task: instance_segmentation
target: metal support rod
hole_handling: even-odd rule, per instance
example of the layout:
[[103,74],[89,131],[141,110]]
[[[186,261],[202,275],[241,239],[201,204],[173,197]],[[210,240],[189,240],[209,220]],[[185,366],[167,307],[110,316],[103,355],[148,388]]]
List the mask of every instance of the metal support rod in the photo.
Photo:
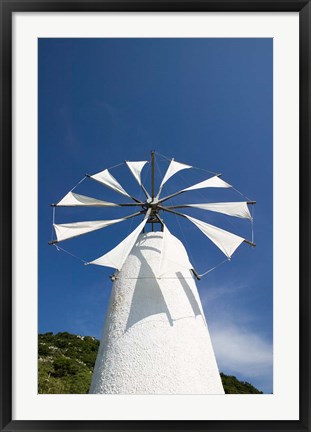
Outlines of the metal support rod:
[[[122,219],[125,219],[123,220],[128,219],[138,216],[138,215],[146,213],[146,211],[144,210],[137,212],[133,214],[127,216]],[[55,241],[49,241],[48,244],[50,245],[54,245],[52,244],[58,243],[58,240],[53,240]],[[148,214],[148,211],[147,212]],[[150,212],[149,213],[150,215]]]
[[256,244],[252,242],[245,239],[244,238],[244,242],[248,244],[253,247],[256,247]]
[[[143,206],[146,204],[142,202],[140,203],[117,203],[119,204],[113,203],[115,204],[115,207],[127,207],[139,206]],[[59,205],[54,203],[49,206],[54,207],[70,207],[72,206],[64,205]],[[91,205],[89,206],[86,207],[105,207],[107,206],[95,205]],[[83,207],[83,205],[80,206]],[[114,206],[110,206],[113,207],[114,207]]]
[[[183,205],[167,206],[164,208],[171,209],[175,209],[182,208],[193,207],[190,205],[185,204]],[[252,205],[256,204],[256,201],[247,201],[246,203],[250,205]],[[213,204],[211,203],[206,203],[209,204]]]
[[146,196],[147,200],[148,198],[149,200],[150,196],[148,192],[142,183],[141,182],[141,187],[143,191]]
[[118,206],[125,207],[129,206],[133,207],[131,206],[143,206],[146,204],[141,202],[140,202],[138,203],[121,203],[116,205]]
[[[89,174],[85,174],[85,177],[87,177],[98,182],[99,183],[109,188],[110,187],[105,184],[95,179],[90,175]],[[142,201],[132,196],[129,197],[132,199],[134,200],[132,201],[138,202],[136,203],[142,204]]]
[[140,200],[135,198],[136,197],[130,196],[131,199],[134,199],[132,200],[139,204],[143,204],[144,203]]
[[[186,215],[183,214],[169,209],[169,208],[161,206],[159,206],[159,209],[175,214],[185,218],[188,219]],[[248,240],[244,239],[244,242],[248,244],[253,247],[257,246],[256,245],[256,244]]]
[[176,209],[183,208],[187,208],[190,206],[185,204],[183,205],[168,206],[164,208],[171,209]]
[[[163,198],[159,200],[159,203],[161,203],[180,194],[185,192],[188,190],[182,190],[180,191],[179,191]],[[215,177],[219,177],[223,174],[218,174],[216,175],[215,176]]]
[[162,220],[157,213],[156,215],[155,213],[155,216],[161,225],[161,229],[163,233],[164,224]]
[[159,205],[158,208],[164,211],[170,212],[170,213],[178,215],[187,219],[187,216],[181,213],[171,210],[170,209],[170,208],[162,206]]
[[180,194],[186,192],[182,190],[167,196],[159,200],[159,203],[161,203]]
[[151,180],[152,196],[152,201],[154,198],[154,156],[155,152],[153,150],[151,153],[151,160],[152,176]]
[[200,276],[194,268],[191,269],[191,270],[193,274],[196,278],[197,280],[201,280],[201,277]]

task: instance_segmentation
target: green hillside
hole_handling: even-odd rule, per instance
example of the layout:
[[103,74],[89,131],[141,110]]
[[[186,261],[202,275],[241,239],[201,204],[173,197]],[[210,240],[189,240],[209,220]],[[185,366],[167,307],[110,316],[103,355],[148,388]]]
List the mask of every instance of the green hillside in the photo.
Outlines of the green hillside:
[[[75,335],[65,332],[55,334],[51,333],[39,334],[38,341],[38,371],[39,379],[38,392],[45,394],[62,394],[66,393],[71,394],[83,394],[88,393],[93,370],[99,345],[99,341],[95,337]],[[248,394],[263,393],[247,382],[241,382],[235,377],[226,375],[221,372],[221,377],[225,392],[232,394]]]

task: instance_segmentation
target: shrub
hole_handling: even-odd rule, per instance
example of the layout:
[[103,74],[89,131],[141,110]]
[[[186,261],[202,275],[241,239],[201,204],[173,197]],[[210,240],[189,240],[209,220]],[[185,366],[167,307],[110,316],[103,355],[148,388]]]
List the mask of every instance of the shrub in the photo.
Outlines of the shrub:
[[79,371],[79,367],[76,361],[71,359],[68,359],[64,357],[60,357],[54,360],[54,371],[53,376],[56,377],[63,377],[67,375],[74,375]]

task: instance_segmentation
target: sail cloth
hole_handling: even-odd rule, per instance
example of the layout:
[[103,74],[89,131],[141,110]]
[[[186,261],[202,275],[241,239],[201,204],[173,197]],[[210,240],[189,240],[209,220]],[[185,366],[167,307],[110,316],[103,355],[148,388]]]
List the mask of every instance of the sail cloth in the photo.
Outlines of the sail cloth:
[[132,197],[127,193],[116,179],[112,176],[108,170],[108,169],[105,170],[100,172],[89,177],[93,179],[116,191],[117,192],[130,198]]
[[63,199],[56,204],[58,206],[80,206],[101,207],[105,207],[118,206],[118,204],[107,202],[90,197],[74,193],[73,192],[69,192]]
[[200,208],[199,209],[207,210],[224,214],[231,216],[242,218],[246,218],[252,220],[252,217],[250,213],[246,202],[221,202],[217,203],[195,204],[188,204],[184,207]]
[[221,179],[220,180],[219,176],[215,176],[196,184],[182,190],[182,192],[199,189],[211,187],[218,188],[228,188],[232,187],[232,186]]
[[143,168],[148,161],[136,161],[134,162],[126,161],[126,164],[130,170],[136,180],[140,186],[142,185],[141,180],[141,173]]
[[128,219],[128,217],[119,219],[109,220],[90,221],[69,223],[63,224],[53,224],[56,233],[57,241],[58,242],[72,238],[78,236],[106,227],[110,225],[118,223]]
[[[192,264],[190,262],[185,249],[180,247],[180,241],[176,237],[171,234],[166,225],[164,225],[163,238],[161,255],[158,273],[158,278],[168,273],[175,273],[179,271],[185,270],[189,270],[193,268]],[[179,251],[178,255],[176,255],[176,251]]]
[[245,239],[229,232],[209,224],[202,221],[194,218],[187,215],[184,215],[202,231],[229,259],[235,251],[239,246]]
[[150,209],[146,214],[144,220],[139,224],[135,230],[131,233],[120,243],[114,248],[107,253],[100,257],[88,263],[89,264],[93,264],[103,266],[111,267],[120,271],[127,257],[131,251],[138,237],[145,225],[150,214]]
[[215,176],[196,184],[189,187],[181,190],[163,198],[159,200],[159,202],[163,202],[170,198],[171,198],[180,194],[184,192],[193,190],[211,187],[216,188],[228,188],[232,187],[232,186],[219,178],[219,176]]
[[192,168],[192,166],[177,162],[172,159],[168,168],[164,176],[160,185],[160,188],[158,194],[158,198],[159,196],[163,186],[169,179],[170,178],[178,172],[182,170]]

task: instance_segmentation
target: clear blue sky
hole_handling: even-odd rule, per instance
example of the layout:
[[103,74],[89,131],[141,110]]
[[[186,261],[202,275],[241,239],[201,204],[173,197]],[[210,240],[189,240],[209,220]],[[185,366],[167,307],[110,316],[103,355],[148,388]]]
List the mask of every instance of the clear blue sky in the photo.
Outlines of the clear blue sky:
[[[76,334],[100,336],[111,287],[109,276],[113,269],[94,266],[85,266],[78,260],[47,244],[51,238],[52,216],[51,203],[59,201],[86,173],[95,173],[126,160],[149,160],[151,150],[185,163],[222,174],[223,178],[248,197],[257,201],[255,212],[255,250],[244,244],[235,253],[232,260],[209,274],[197,284],[204,308],[220,370],[252,383],[265,392],[272,392],[272,296],[272,178],[272,66],[273,52],[272,39],[61,39],[39,39],[39,333],[66,331]],[[226,258],[200,231],[189,222],[168,215],[165,219],[171,231],[183,241],[198,272],[202,273]],[[88,261],[94,259],[111,249],[138,224],[138,219],[126,222],[59,244],[63,248]],[[130,214],[130,209],[62,209],[56,211],[56,222],[108,219]],[[187,213],[248,238],[252,235],[249,222],[198,210]],[[178,198],[174,202],[238,201],[243,198],[231,190],[204,189]],[[168,181],[164,193],[170,193],[209,177],[203,170],[185,170]],[[90,180],[85,180],[75,191],[108,201],[127,202],[122,196]],[[143,195],[126,167],[121,166],[110,171],[126,189],[137,196]],[[167,167],[167,160],[157,155],[157,183]],[[146,186],[150,187],[150,172],[147,166],[142,176]]]

